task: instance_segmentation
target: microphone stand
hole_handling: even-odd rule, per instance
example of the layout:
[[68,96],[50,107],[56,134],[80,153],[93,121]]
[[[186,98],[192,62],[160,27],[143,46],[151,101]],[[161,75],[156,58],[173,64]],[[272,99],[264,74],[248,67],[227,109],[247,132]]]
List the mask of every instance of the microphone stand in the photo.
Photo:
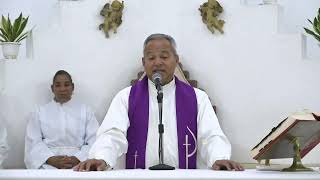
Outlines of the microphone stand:
[[164,127],[162,122],[162,118],[163,98],[163,94],[161,85],[158,85],[156,86],[157,90],[157,95],[159,114],[159,123],[158,127],[159,137],[159,147],[158,151],[159,155],[159,164],[149,167],[150,170],[173,170],[176,168],[165,164],[164,165],[163,158],[163,139]]

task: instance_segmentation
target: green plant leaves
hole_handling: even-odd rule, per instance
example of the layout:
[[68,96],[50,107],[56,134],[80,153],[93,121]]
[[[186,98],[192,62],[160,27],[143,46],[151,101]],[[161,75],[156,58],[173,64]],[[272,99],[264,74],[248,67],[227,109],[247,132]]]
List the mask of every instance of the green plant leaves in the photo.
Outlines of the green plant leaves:
[[28,20],[29,17],[24,18],[21,12],[17,19],[15,19],[13,23],[12,24],[8,14],[7,18],[6,18],[2,15],[1,19],[0,36],[0,41],[5,42],[19,42],[27,37],[27,32],[23,33],[24,30],[27,24]]
[[[25,18],[24,19],[23,17],[22,22],[17,32],[17,36],[15,37],[19,38],[18,37],[23,31],[26,26],[26,25],[28,21],[28,19],[29,17]],[[18,42],[22,41],[20,40],[21,41],[16,41]]]
[[27,37],[27,34],[30,32],[28,31],[22,34],[22,35],[17,38],[16,42],[19,42]]
[[6,19],[2,14],[2,21],[1,19],[2,24],[1,24],[3,29],[4,29],[5,32],[9,32],[8,29],[8,25],[6,24],[8,24]]
[[306,28],[304,28],[306,32],[307,33],[311,35],[320,42],[320,35],[318,35],[312,31]]
[[22,17],[22,13],[20,13],[19,17],[14,21],[13,28],[12,32],[14,37],[17,37],[17,35],[18,37],[17,32],[21,24]]
[[[0,38],[1,36],[0,41],[3,42],[7,42],[8,40],[8,38],[2,34],[0,32]],[[1,28],[1,30],[2,30],[2,29]]]
[[306,32],[307,33],[313,36],[316,40],[320,42],[320,7],[318,10],[318,14],[314,19],[312,23],[312,21],[308,19],[308,20],[313,27],[313,31],[309,29],[304,27],[304,29]]
[[318,20],[315,16],[313,23],[313,28],[317,34],[320,34],[319,32],[320,32],[318,28],[317,29],[318,24]]
[[317,17],[319,23],[320,20],[320,7],[318,10],[318,14]]
[[2,28],[0,28],[1,33],[0,34],[0,35],[6,42],[10,42],[9,41],[8,37],[4,29]]
[[7,22],[8,31],[7,35],[8,33],[9,39],[12,43],[14,41],[13,37],[14,39],[12,31],[12,26],[11,21],[9,17],[9,13],[8,15]]

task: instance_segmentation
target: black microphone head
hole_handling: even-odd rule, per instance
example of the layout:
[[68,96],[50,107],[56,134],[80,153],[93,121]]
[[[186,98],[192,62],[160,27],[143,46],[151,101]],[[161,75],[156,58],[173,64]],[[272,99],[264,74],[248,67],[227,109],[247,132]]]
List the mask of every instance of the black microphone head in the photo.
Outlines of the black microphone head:
[[162,80],[162,76],[159,72],[155,72],[152,76],[152,81],[156,84],[160,84]]
[[152,81],[154,82],[155,86],[158,91],[158,92],[162,91],[161,83],[162,79],[162,75],[158,72],[155,72],[152,76]]

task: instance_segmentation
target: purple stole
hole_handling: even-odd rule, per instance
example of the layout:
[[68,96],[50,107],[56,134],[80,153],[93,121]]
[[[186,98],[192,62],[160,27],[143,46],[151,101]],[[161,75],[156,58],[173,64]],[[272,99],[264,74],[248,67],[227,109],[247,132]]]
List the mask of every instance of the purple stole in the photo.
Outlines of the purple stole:
[[[147,138],[149,115],[149,102],[148,79],[146,75],[141,81],[139,81],[132,86],[129,97],[129,109],[128,115],[130,122],[130,126],[127,131],[128,149],[126,156],[126,169],[131,169],[140,168],[145,169],[145,155]],[[195,92],[193,88],[175,77],[176,91],[175,95],[176,97],[176,109],[177,129],[178,141],[179,163],[179,169],[196,169],[196,154],[197,144],[196,140],[197,136],[197,101]],[[156,148],[154,154],[158,154],[158,150]],[[166,134],[166,128],[163,133]],[[165,151],[163,155],[167,155]]]

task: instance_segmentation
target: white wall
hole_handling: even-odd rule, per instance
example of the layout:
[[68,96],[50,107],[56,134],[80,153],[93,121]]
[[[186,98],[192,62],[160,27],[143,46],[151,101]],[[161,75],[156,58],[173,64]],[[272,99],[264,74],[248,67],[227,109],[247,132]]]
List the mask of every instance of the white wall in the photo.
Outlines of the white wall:
[[[55,0],[28,0],[24,1],[14,0],[0,0],[0,14],[11,13],[16,16],[20,11],[30,15],[30,27],[36,25],[34,32],[34,45],[35,57],[31,59],[25,58],[24,43],[22,47],[18,60],[1,62],[0,84],[4,87],[0,95],[0,117],[8,124],[9,142],[11,149],[8,162],[4,165],[9,168],[19,168],[24,167],[23,160],[24,136],[27,114],[32,111],[35,105],[45,103],[52,98],[50,87],[53,74],[60,69],[66,69],[72,74],[76,85],[75,96],[86,102],[96,110],[97,119],[101,122],[108,108],[113,96],[121,89],[129,85],[130,80],[141,70],[142,43],[149,34],[158,32],[171,34],[176,40],[178,44],[178,51],[185,69],[191,73],[191,78],[198,80],[201,87],[205,89],[218,108],[218,115],[223,129],[233,145],[233,159],[242,162],[254,162],[250,156],[250,149],[276,125],[289,114],[303,108],[309,108],[315,111],[320,111],[320,97],[319,90],[320,64],[319,59],[304,59],[302,52],[302,46],[303,38],[299,32],[279,33],[279,6],[244,6],[235,0],[220,0],[225,10],[223,17],[226,21],[224,35],[210,33],[202,22],[198,8],[205,0],[194,0],[190,1],[180,0],[141,0],[137,1],[125,0],[123,23],[118,30],[118,35],[111,34],[111,39],[105,39],[103,33],[97,29],[102,20],[99,13],[106,0],[84,0],[73,2],[59,2]],[[318,147],[303,159],[305,163],[320,163],[320,148]],[[310,11],[310,3],[317,2],[309,0],[299,4],[302,12]],[[320,1],[315,4],[320,8]]]

